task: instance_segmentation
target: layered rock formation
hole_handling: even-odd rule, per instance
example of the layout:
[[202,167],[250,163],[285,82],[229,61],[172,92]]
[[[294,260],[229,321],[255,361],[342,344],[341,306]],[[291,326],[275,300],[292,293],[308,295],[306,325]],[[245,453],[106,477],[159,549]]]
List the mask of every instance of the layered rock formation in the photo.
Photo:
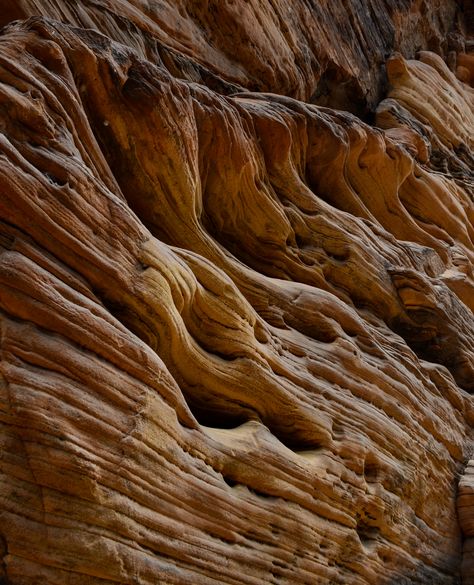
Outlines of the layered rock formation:
[[[469,466],[462,482],[457,513],[458,482],[471,455],[474,376],[474,191],[473,176],[474,98],[468,7],[454,2],[266,2],[6,1],[0,38],[0,242],[1,396],[0,581],[12,585],[67,584],[450,584],[472,581],[472,482]],[[463,565],[461,527],[466,537]]]

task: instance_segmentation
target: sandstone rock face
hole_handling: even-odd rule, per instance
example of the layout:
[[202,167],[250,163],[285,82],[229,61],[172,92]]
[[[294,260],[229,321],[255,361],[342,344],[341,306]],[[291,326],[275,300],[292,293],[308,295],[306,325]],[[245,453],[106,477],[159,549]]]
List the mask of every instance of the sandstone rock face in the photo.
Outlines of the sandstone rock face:
[[0,17],[0,24],[40,14],[84,28],[96,28],[110,38],[134,48],[141,59],[146,59],[169,70],[175,76],[204,84],[221,92],[230,93],[243,89],[279,93],[298,99],[363,112],[367,106],[374,108],[384,88],[384,66],[386,59],[394,49],[402,51],[405,56],[412,58],[417,50],[426,49],[447,54],[453,44],[452,31],[461,18],[456,0],[334,0],[330,1],[302,0],[291,2],[284,0],[157,0],[145,2],[140,0],[3,0],[3,13]]
[[[474,582],[471,467],[474,375],[474,99],[469,8],[450,1],[226,2],[85,0],[80,2],[20,0],[4,3],[0,41],[0,581],[9,585],[202,584],[449,584]],[[362,113],[374,110],[372,126],[364,121],[342,108]]]

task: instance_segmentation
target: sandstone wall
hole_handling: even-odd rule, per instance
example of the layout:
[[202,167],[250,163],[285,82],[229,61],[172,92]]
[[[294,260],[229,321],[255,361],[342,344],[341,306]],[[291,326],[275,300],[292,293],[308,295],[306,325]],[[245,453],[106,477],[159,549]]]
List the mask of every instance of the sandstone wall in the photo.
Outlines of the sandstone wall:
[[[202,584],[459,584],[463,532],[467,536],[463,583],[474,582],[470,561],[472,479],[469,465],[458,494],[458,483],[471,456],[474,376],[474,185],[473,181],[474,91],[470,85],[469,32],[456,2],[293,2],[69,2],[5,2],[0,39],[0,499],[0,580],[9,585]],[[351,113],[324,106],[374,112],[372,126]]]

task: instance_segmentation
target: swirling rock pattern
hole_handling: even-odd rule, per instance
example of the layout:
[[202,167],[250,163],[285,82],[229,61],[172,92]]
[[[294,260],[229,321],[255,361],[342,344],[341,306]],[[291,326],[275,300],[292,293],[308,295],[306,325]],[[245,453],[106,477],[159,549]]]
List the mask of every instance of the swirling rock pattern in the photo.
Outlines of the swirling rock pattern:
[[[474,378],[474,224],[473,181],[474,94],[470,74],[469,12],[451,2],[268,2],[44,1],[5,2],[0,39],[0,486],[0,581],[11,585],[200,584],[449,584],[473,582],[471,445]],[[376,107],[373,126],[353,115]]]

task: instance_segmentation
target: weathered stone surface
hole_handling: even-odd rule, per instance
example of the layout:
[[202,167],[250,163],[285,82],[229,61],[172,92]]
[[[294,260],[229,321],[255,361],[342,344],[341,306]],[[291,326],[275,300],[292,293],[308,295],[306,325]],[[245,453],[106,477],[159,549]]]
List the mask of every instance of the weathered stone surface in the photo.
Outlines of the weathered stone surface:
[[133,47],[140,56],[165,67],[174,75],[192,81],[197,81],[225,93],[243,89],[280,93],[303,100],[359,112],[376,105],[384,88],[384,63],[393,50],[401,50],[406,57],[414,57],[417,50],[427,49],[446,55],[450,49],[450,32],[462,27],[458,3],[454,0],[338,0],[320,2],[313,0],[291,2],[284,0],[233,0],[229,2],[218,0],[162,0],[150,2],[135,0],[4,0],[0,24],[36,15],[43,15],[86,28],[96,28],[112,39]]
[[[284,17],[289,3],[239,2],[197,3],[33,2],[6,3],[3,22],[41,12],[54,20],[38,17],[8,25],[0,36],[0,288],[1,357],[0,398],[0,578],[12,585],[138,583],[447,584],[459,583],[463,531],[465,536],[464,583],[472,579],[471,482],[469,466],[458,491],[458,479],[471,455],[472,399],[474,358],[473,95],[467,76],[469,53],[457,54],[451,70],[439,55],[423,52],[411,61],[415,48],[436,49],[447,57],[449,30],[466,30],[454,3],[370,2],[372,26],[356,2],[344,3],[328,29],[329,10],[324,3],[294,2],[294,18]],[[381,65],[394,47],[402,51],[386,63],[390,90],[377,109],[373,128],[352,114],[308,103],[330,67],[350,83],[350,96],[366,90],[364,106],[375,104],[384,84]],[[331,106],[345,105],[329,90]]]
[[459,486],[458,505],[460,524],[463,532],[464,538],[462,570],[463,568],[463,583],[470,583],[474,582],[473,543],[474,532],[473,517],[474,503],[473,499],[474,493],[473,462],[474,461],[470,460],[461,479]]

